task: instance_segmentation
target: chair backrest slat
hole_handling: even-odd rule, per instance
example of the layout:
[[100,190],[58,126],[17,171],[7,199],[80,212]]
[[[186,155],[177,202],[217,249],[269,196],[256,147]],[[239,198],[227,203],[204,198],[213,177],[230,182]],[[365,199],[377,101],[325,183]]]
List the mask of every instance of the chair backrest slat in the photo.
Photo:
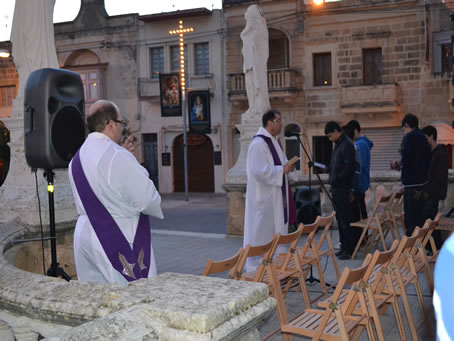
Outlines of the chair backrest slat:
[[241,247],[234,256],[230,258],[224,260],[218,261],[208,260],[204,270],[202,274],[202,276],[209,276],[207,275],[214,274],[224,272],[231,269],[235,268],[242,254],[243,250]]

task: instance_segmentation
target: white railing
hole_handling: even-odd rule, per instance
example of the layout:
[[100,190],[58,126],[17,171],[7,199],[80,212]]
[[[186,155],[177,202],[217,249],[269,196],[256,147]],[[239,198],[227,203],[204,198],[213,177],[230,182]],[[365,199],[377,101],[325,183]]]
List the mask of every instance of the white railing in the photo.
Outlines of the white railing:
[[[296,89],[296,79],[298,74],[295,70],[287,69],[282,70],[272,70],[268,71],[268,83],[269,91],[274,91]],[[229,91],[233,93],[241,93],[246,91],[245,86],[245,77],[243,73],[234,73],[229,75]]]

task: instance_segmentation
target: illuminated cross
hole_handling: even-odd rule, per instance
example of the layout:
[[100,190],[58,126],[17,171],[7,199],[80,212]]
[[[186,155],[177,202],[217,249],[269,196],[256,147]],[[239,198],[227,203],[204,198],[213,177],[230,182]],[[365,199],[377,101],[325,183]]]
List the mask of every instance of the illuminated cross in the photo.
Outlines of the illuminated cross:
[[183,93],[183,97],[185,93],[185,73],[184,52],[184,34],[187,33],[192,32],[195,30],[192,28],[183,28],[183,22],[181,19],[179,22],[179,29],[175,30],[170,30],[169,33],[170,35],[179,34],[180,46],[180,81],[181,89]]

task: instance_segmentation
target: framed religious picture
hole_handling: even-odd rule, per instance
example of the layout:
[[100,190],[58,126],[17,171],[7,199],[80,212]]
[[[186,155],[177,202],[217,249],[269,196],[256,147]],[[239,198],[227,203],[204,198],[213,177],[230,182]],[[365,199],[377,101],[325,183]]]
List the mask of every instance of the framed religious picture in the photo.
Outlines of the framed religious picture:
[[179,77],[178,72],[173,74],[160,74],[160,90],[161,112],[161,116],[163,117],[182,116],[181,95]]
[[188,97],[189,129],[190,133],[199,134],[207,134],[211,133],[211,124],[210,101],[210,90],[203,90],[201,91],[192,91],[188,92]]

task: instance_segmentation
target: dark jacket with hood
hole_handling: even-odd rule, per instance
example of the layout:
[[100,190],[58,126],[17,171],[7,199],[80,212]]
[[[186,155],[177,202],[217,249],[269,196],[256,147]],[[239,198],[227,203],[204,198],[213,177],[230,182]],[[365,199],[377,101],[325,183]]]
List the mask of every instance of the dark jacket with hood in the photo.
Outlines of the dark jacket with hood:
[[405,188],[413,188],[418,189],[423,187],[427,181],[427,174],[430,162],[431,149],[426,137],[420,129],[415,129],[404,136],[402,147],[402,157],[401,162],[402,166],[401,175],[401,181]]
[[352,183],[355,170],[355,165],[356,161],[355,156],[355,149],[351,140],[343,132],[339,139],[335,143],[335,147],[332,153],[329,170],[329,183],[333,191],[346,190],[350,191],[352,188]]

